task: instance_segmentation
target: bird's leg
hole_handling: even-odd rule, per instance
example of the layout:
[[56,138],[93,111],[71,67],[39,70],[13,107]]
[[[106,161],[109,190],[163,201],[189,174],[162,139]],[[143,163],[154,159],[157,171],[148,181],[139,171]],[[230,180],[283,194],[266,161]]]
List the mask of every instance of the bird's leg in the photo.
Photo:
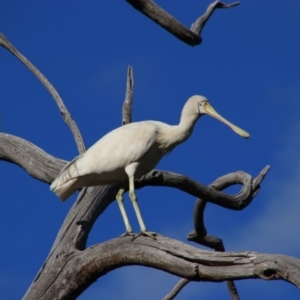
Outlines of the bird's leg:
[[[130,176],[132,177],[129,177],[129,196],[131,200],[137,217],[140,227],[141,231],[141,235],[145,235],[155,239],[156,232],[149,232],[147,231],[143,220],[141,214],[140,210],[138,206],[137,199],[135,192],[134,183],[134,176]],[[137,236],[139,236],[138,234]]]
[[129,222],[129,220],[127,216],[123,202],[123,195],[125,190],[122,188],[121,187],[116,196],[116,199],[118,203],[122,216],[123,219],[125,224],[126,230],[126,232],[121,236],[134,235],[135,235],[132,230],[132,228]]

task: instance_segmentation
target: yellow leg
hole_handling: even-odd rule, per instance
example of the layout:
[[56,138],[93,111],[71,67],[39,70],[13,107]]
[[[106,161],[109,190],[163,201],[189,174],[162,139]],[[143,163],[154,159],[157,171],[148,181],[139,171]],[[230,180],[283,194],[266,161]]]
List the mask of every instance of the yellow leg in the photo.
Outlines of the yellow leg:
[[129,196],[131,200],[137,217],[139,225],[140,225],[141,233],[143,235],[145,235],[155,239],[154,235],[156,235],[156,233],[147,231],[143,220],[141,214],[140,210],[138,206],[137,199],[135,192],[134,183],[134,177],[132,176],[133,177],[129,177]]
[[129,220],[127,216],[123,202],[123,198],[124,190],[122,187],[118,192],[116,197],[121,213],[123,219],[125,224],[126,232],[124,235],[132,235],[134,234],[132,230],[132,228],[129,222]]

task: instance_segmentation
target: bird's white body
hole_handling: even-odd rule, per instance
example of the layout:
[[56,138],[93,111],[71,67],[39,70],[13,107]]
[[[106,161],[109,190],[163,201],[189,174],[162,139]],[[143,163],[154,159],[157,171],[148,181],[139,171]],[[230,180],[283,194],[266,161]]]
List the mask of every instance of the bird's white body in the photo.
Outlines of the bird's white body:
[[[225,123],[240,135],[247,138],[249,135],[244,131],[230,123],[219,115],[209,104],[206,98],[199,96],[193,96],[185,103],[181,116],[180,123],[174,126],[156,121],[145,121],[132,123],[118,128],[110,132],[103,137],[84,153],[77,157],[63,168],[61,172],[51,185],[51,189],[64,201],[79,188],[127,181],[129,178],[129,184],[130,196],[137,214],[142,232],[145,233],[146,229],[142,220],[136,201],[136,197],[134,191],[134,179],[138,178],[151,170],[157,165],[162,157],[176,146],[186,140],[191,134],[195,124],[201,115],[205,114],[209,114]],[[127,233],[132,232],[125,210],[122,203],[123,188],[118,192],[117,198],[126,227]]]
[[133,163],[138,163],[134,174],[136,179],[153,169],[159,162],[164,155],[169,152],[179,143],[184,141],[190,134],[190,132],[186,135],[184,139],[176,140],[167,140],[166,137],[178,127],[155,121],[144,121],[127,124],[108,133],[84,153],[76,158],[64,167],[59,177],[52,183],[53,191],[57,193],[62,200],[66,199],[78,189],[85,186],[93,186],[125,181],[129,179],[125,168]]

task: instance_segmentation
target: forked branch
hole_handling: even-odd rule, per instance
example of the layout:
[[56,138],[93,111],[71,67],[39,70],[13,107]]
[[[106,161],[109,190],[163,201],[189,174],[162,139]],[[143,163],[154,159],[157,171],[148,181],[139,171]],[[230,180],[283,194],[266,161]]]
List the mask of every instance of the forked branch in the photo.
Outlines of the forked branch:
[[[213,249],[219,252],[225,252],[225,248],[222,239],[211,235],[207,235],[207,231],[204,222],[204,213],[207,202],[204,199],[198,198],[195,205],[194,212],[194,229],[188,234],[187,239],[189,240]],[[243,190],[248,188],[249,192],[247,198],[253,200],[259,191],[260,187],[259,185],[264,178],[268,171],[270,167],[266,166],[259,174],[254,180],[251,176],[243,172],[236,172],[223,176],[219,178],[209,185],[210,188],[220,191],[232,185],[239,184],[244,185]],[[168,294],[164,299],[166,300],[173,299],[179,292],[189,281],[185,279],[181,279]],[[238,300],[240,299],[234,282],[230,280],[227,283],[228,289],[232,299],[234,300]]]
[[240,1],[229,4],[226,4],[217,0],[210,4],[207,9],[206,12],[193,23],[190,29],[186,27],[180,22],[175,18],[163,9],[152,0],[125,0],[129,3],[136,9],[148,17],[155,22],[182,41],[189,45],[194,46],[201,44],[202,40],[201,34],[204,27],[207,22],[215,10],[219,8],[230,8],[238,5]]
[[[64,273],[65,259],[69,260],[74,255],[79,251],[81,253],[87,251],[86,246],[87,237],[95,221],[114,200],[118,185],[110,185],[112,186],[90,188],[85,192],[80,194],[76,202],[70,211],[60,231],[49,255],[47,261],[47,265],[52,271],[53,279]],[[248,205],[256,194],[257,190],[257,186],[264,176],[259,176],[259,180],[248,175],[241,171],[227,175],[219,179],[219,183],[224,186],[239,182],[243,184],[241,191],[235,195],[228,195],[202,185],[183,175],[162,171],[154,170],[142,177],[137,184],[137,188],[153,185],[167,186],[176,188],[198,197],[202,197],[213,203],[218,204],[231,209],[242,209]],[[45,182],[50,183],[55,178],[65,162],[55,158],[29,142],[11,135],[0,133],[0,159],[18,164],[34,177]],[[39,273],[28,292],[27,299],[31,299],[33,295],[49,289],[49,270],[42,268]],[[165,271],[175,274],[175,271],[165,269]],[[89,279],[83,284],[90,284]]]
[[[184,175],[172,172],[159,170],[153,170],[141,177],[141,179],[135,183],[137,189],[149,186],[163,186],[176,188],[193,196],[203,198],[210,202],[229,209],[236,210],[242,210],[250,204],[257,192],[257,188],[252,185],[253,180],[250,175],[240,171],[220,177],[224,185],[233,180],[243,183],[241,191],[235,195],[231,195],[220,192],[212,188],[206,186]],[[0,160],[3,160],[14,163],[26,170],[30,175],[39,180],[50,184],[56,177],[66,161],[56,158],[52,156],[33,144],[21,138],[11,135],[0,133]],[[91,191],[98,188],[90,188],[89,191]]]
[[184,278],[191,281],[220,281],[255,278],[270,280],[281,279],[291,283],[300,288],[300,260],[289,256],[264,254],[255,252],[214,252],[198,249],[176,240],[161,236],[157,236],[157,241],[144,237],[139,237],[134,241],[129,237],[114,239],[91,247],[83,251],[74,251],[70,253],[64,253],[56,258],[55,266],[63,266],[52,281],[45,282],[46,286],[42,295],[39,290],[33,290],[23,299],[52,299],[57,298],[57,291],[60,291],[58,299],[75,299],[98,278],[113,270],[123,266],[134,265],[141,265],[159,269]]

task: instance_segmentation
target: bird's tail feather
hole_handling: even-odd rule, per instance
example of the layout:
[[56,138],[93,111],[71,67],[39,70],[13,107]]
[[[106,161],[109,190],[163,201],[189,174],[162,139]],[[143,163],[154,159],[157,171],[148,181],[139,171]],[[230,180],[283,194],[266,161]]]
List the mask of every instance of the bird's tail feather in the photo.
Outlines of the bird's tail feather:
[[76,185],[73,183],[76,183],[77,179],[78,178],[74,178],[58,186],[52,186],[50,187],[53,192],[63,201],[64,201],[72,195],[77,189]]
[[76,166],[76,160],[80,157],[78,156],[69,163],[65,165],[62,169],[60,173],[57,177],[52,183],[50,187],[50,191],[51,190],[63,201],[64,201],[69,197],[79,188],[76,184],[79,175]]

